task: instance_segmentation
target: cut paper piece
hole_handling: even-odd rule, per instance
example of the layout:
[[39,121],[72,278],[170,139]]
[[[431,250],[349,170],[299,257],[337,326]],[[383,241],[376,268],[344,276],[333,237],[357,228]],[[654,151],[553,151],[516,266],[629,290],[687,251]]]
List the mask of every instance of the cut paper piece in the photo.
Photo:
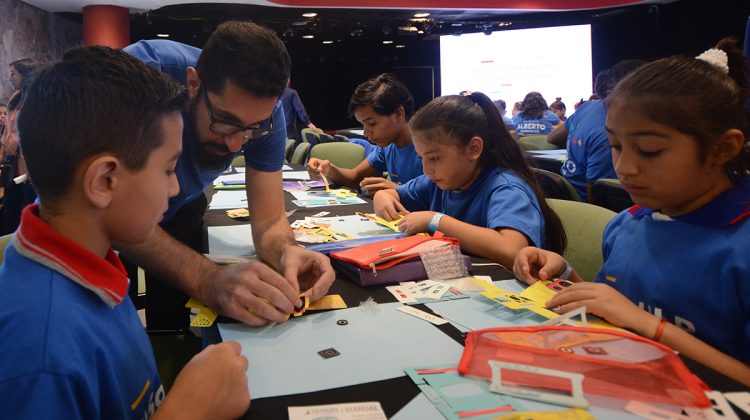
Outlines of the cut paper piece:
[[329,191],[289,191],[296,199],[291,201],[295,204],[300,207],[314,208],[315,207],[324,207],[342,205],[362,204],[366,203],[364,200],[356,196],[353,192],[352,195],[338,195],[340,190],[333,190]]
[[342,309],[347,308],[346,304],[340,295],[336,294],[337,295],[327,295],[316,301],[309,304],[308,310],[319,310]]
[[476,292],[485,291],[486,289],[471,280],[474,279],[486,283],[492,283],[491,276],[474,276],[472,277],[463,277],[451,279],[435,279],[435,281],[445,284],[462,292]]
[[520,412],[496,417],[495,420],[597,420],[594,416],[585,410],[578,408],[573,408],[573,409],[554,411],[538,411]]
[[[548,320],[542,323],[541,325],[556,325],[560,324],[575,325],[588,326],[586,314],[586,306],[582,306],[559,316]],[[571,320],[575,317],[579,317],[582,321],[579,323],[565,322]]]
[[283,179],[288,180],[298,180],[309,181],[310,179],[309,173],[306,171],[283,171],[282,174]]
[[[573,407],[585,408],[589,405],[583,394],[583,390],[582,383],[584,378],[582,374],[532,366],[495,360],[488,360],[492,375],[489,389],[494,392],[500,393],[517,397]],[[547,391],[543,388],[531,388],[528,386],[514,386],[504,383],[502,379],[503,370],[524,372],[542,377],[554,377],[564,379],[570,381],[570,395],[565,395],[556,390],[551,390]]]
[[331,213],[327,211],[322,211],[318,213],[317,213],[311,217],[322,217],[326,216]]
[[245,224],[243,225],[221,226],[211,226],[207,228],[208,242],[209,253],[214,254],[230,256],[240,256],[249,257],[255,255],[255,251],[253,242],[251,224]]
[[403,420],[426,419],[439,419],[442,415],[435,405],[430,401],[424,393],[419,393],[419,394],[392,416],[391,415],[390,420]]
[[312,406],[288,407],[289,420],[386,420],[387,418],[379,402],[374,401],[370,402],[350,403]]
[[328,179],[321,172],[320,175],[322,180],[323,180],[325,187],[325,191],[329,192],[331,191]]
[[631,401],[626,405],[625,410],[646,419],[655,420],[691,420],[691,418],[680,413],[668,410],[638,401]]
[[323,180],[311,180],[309,181],[282,181],[282,189],[285,191],[305,191],[311,188],[320,187],[324,186]]
[[247,206],[247,196],[245,190],[231,190],[227,191],[221,190],[223,191],[218,191],[211,197],[211,201],[209,205],[209,209],[220,210],[239,208]]
[[435,325],[442,325],[448,322],[446,320],[410,306],[400,306],[398,310],[429,322]]
[[210,308],[208,306],[193,298],[190,298],[188,302],[185,305],[185,307],[198,310],[198,312],[189,325],[192,327],[204,328],[209,327],[214,323],[218,315]]
[[[404,376],[403,367],[427,364],[455,364],[461,357],[463,347],[439,330],[414,317],[396,310],[400,303],[377,304],[377,309],[358,307],[306,315],[275,326],[270,330],[235,324],[218,324],[223,341],[237,340],[242,346],[242,353],[252,361],[247,371],[250,393],[255,399],[274,396],[297,394],[341,387]],[[335,348],[341,355],[325,360],[316,352],[329,348]],[[305,372],[305,381],[289,381],[294,372]],[[342,319],[348,320],[348,325],[344,328],[336,323]],[[414,348],[429,348],[430,352],[414,352]]]
[[396,286],[386,286],[386,290],[393,294],[399,302],[409,304],[424,303],[467,298],[469,296],[457,290],[437,281],[429,280],[425,280],[418,282],[403,282]]
[[[706,391],[705,394],[708,397],[712,404],[711,408],[713,412],[711,414],[713,419],[732,420],[739,420],[739,418],[736,414],[731,407],[729,403],[724,397],[721,392],[717,391]],[[720,412],[721,414],[717,413]]]
[[750,392],[726,392],[722,394],[725,398],[725,399],[731,402],[745,413],[750,415]]
[[380,225],[387,227],[396,232],[400,232],[399,227],[398,229],[398,224],[401,219],[400,218],[396,220],[392,221],[388,221],[374,214],[365,213],[357,212],[356,215],[372,220]]
[[249,210],[246,208],[240,208],[236,209],[231,209],[226,211],[227,215],[231,218],[235,219],[242,218],[249,218]]
[[375,237],[392,237],[394,232],[381,226],[372,220],[355,215],[346,215],[348,216],[316,217],[306,217],[304,221],[312,226],[321,226],[330,230],[346,236],[352,239],[357,239]]
[[407,374],[427,398],[442,414],[446,418],[452,420],[467,418],[474,420],[491,420],[500,414],[526,409],[521,403],[513,398],[489,392],[488,383],[459,375],[456,366],[439,365],[430,367],[414,368],[409,368],[405,370]]
[[282,171],[289,171],[294,169],[290,166],[285,164],[282,167]]

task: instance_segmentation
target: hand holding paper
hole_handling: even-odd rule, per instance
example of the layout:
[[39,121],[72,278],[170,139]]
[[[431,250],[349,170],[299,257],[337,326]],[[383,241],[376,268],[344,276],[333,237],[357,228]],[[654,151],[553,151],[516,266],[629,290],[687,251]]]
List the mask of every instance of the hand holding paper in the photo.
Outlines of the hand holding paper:
[[315,252],[309,251],[295,245],[289,247],[284,250],[281,260],[284,276],[288,282],[302,291],[314,302],[325,295],[335,279],[335,274],[329,260],[325,255]]
[[[534,247],[525,247],[518,251],[515,258],[513,266],[513,271],[516,277],[521,280],[530,285],[539,280],[550,280],[559,274],[564,272],[567,266],[566,260],[561,256],[553,252]],[[572,277],[571,281],[576,281]]]
[[377,191],[385,189],[394,189],[399,185],[385,178],[381,177],[365,177],[359,184],[360,188],[369,196],[374,195]]

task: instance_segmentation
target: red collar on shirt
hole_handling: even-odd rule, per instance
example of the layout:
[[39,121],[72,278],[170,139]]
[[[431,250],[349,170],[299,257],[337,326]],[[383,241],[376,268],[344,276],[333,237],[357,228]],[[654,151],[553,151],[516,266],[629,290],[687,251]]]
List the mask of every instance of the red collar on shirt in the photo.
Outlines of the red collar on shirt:
[[[725,191],[709,203],[691,213],[672,218],[678,220],[697,225],[708,227],[723,227],[735,225],[746,218],[750,217],[750,176],[746,176],[734,186]],[[628,210],[634,217],[641,217],[653,214],[656,210],[634,205]]]
[[17,252],[63,275],[99,296],[108,306],[113,307],[121,302],[126,296],[129,282],[125,268],[113,249],[110,247],[104,260],[71,240],[57,233],[38,217],[38,204],[33,204],[25,208],[22,213],[21,223],[13,238],[12,243]]

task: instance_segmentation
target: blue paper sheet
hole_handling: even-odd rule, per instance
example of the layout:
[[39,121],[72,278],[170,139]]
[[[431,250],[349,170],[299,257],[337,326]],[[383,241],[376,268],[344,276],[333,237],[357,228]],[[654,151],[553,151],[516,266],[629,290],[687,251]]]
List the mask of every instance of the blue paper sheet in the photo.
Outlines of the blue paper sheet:
[[[404,376],[404,369],[411,366],[447,364],[457,364],[464,348],[430,323],[396,310],[400,303],[379,304],[376,311],[364,306],[304,316],[270,328],[265,327],[255,328],[237,324],[219,324],[219,329],[224,341],[238,341],[243,345],[242,353],[249,359],[248,380],[251,398],[259,398],[303,393],[346,386]],[[334,348],[340,355],[326,359],[317,352]],[[347,320],[346,325],[338,325],[339,320]]]

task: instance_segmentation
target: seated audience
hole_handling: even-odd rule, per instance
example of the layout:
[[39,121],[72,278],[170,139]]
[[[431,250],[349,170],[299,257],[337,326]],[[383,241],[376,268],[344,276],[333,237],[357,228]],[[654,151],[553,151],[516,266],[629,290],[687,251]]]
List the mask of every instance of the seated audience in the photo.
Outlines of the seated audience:
[[560,119],[553,113],[549,110],[546,102],[542,95],[538,92],[529,92],[523,100],[519,113],[514,116],[513,121],[515,128],[516,135],[520,137],[531,135],[548,135],[552,130],[554,126],[560,123]]

